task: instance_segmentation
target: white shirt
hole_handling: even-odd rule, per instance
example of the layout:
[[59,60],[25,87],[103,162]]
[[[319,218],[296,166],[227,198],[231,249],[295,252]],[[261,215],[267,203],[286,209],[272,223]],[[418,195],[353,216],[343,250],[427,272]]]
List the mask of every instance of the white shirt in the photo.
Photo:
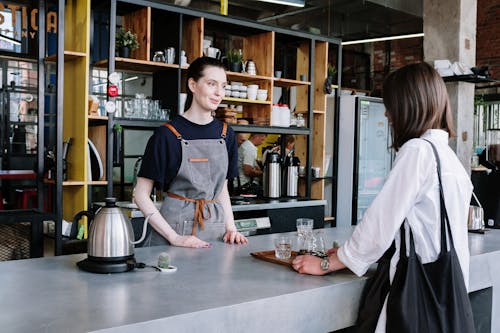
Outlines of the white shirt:
[[[383,187],[363,216],[361,221],[356,227],[351,237],[338,251],[339,260],[358,276],[363,275],[373,263],[377,261],[389,247],[394,239],[396,240],[396,251],[391,260],[390,279],[392,283],[399,257],[400,237],[399,228],[406,217],[413,233],[416,252],[424,263],[435,261],[440,251],[440,212],[439,185],[435,159],[431,145],[426,141],[419,139],[412,139],[401,147]],[[448,145],[448,133],[442,130],[428,130],[422,137],[432,142],[436,147],[440,160],[444,197],[455,248],[463,273],[465,285],[468,289],[469,275],[469,256],[467,226],[467,219],[472,191],[472,184],[469,176],[453,151]],[[378,323],[376,332],[385,332],[386,314],[386,304],[384,304]]]
[[[245,140],[240,146],[238,150],[238,166],[239,172],[240,184],[243,185],[250,182],[250,177],[244,174],[243,169],[243,165],[246,164],[255,167],[256,163],[257,155],[257,147],[249,140]],[[257,183],[257,179],[254,179],[254,182]]]

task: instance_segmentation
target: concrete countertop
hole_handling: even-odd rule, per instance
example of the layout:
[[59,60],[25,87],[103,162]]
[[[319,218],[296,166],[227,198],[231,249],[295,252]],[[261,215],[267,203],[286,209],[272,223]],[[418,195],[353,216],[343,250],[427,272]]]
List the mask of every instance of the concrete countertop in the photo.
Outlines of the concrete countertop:
[[[232,204],[232,208],[233,212],[265,210],[273,209],[294,208],[302,207],[323,206],[327,204],[327,200],[319,200],[303,198],[281,198],[277,199],[249,198],[244,198],[241,200],[237,200],[234,202],[244,202],[244,204]],[[133,202],[117,202],[117,205],[127,210],[127,213],[130,218],[137,218],[144,217],[142,213]],[[155,204],[158,209],[161,207],[161,202],[156,202]],[[95,202],[96,205],[104,205],[104,202]]]
[[[261,261],[250,256],[250,252],[270,250],[277,234],[250,237],[249,245],[238,246],[215,242],[210,249],[190,249],[162,246],[136,249],[136,261],[155,264],[160,252],[166,251],[170,254],[172,262],[179,270],[173,274],[163,274],[149,267],[126,273],[110,274],[95,274],[82,271],[76,267],[76,262],[86,257],[86,254],[0,262],[0,322],[4,332],[87,332],[91,331],[110,332],[225,332],[229,331],[248,332],[327,332],[350,326],[355,322],[359,298],[366,278],[359,278],[347,270],[324,276],[310,276],[300,275],[284,266]],[[489,230],[486,235],[470,234],[471,260],[471,290],[493,286],[493,309],[498,309],[498,277],[500,273],[500,230]],[[352,227],[322,229],[327,245],[336,240],[342,243],[351,235]],[[499,332],[499,318],[493,314],[492,332]]]

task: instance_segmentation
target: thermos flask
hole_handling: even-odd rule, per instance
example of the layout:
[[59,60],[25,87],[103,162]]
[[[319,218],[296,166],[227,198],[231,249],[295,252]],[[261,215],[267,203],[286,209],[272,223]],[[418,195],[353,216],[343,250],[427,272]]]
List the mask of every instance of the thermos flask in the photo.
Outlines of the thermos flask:
[[270,198],[279,198],[281,194],[281,162],[280,164],[281,157],[279,153],[275,152],[269,152],[266,157],[266,160],[264,165],[263,182],[263,188],[264,196]]
[[299,159],[291,154],[286,156],[284,168],[285,172],[284,177],[284,193],[289,197],[296,197],[298,194],[298,182],[299,174],[298,176],[299,164]]

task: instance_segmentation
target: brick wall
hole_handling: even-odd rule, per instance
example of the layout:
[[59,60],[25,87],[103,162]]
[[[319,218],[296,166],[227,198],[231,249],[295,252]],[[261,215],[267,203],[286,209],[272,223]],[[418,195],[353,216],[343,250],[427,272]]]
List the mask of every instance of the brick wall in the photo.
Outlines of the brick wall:
[[373,46],[373,63],[372,67],[373,77],[372,95],[379,96],[384,78],[392,71],[408,64],[419,62],[423,61],[423,38],[413,38],[382,42],[376,42]]
[[476,46],[476,66],[488,66],[492,77],[496,78],[500,78],[500,1],[496,0],[477,0],[477,23]]

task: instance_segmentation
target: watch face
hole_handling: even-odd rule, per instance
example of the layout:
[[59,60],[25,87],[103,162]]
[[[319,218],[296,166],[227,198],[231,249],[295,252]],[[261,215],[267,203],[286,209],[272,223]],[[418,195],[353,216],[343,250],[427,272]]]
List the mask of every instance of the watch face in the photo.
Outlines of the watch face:
[[323,258],[325,259],[322,259],[321,263],[321,267],[324,271],[328,270],[329,266],[329,263],[328,258]]

